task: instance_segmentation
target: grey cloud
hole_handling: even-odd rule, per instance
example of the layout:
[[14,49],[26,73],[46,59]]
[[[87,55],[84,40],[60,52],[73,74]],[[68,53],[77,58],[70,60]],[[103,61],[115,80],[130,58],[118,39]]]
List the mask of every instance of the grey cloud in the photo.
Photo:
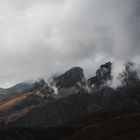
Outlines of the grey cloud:
[[84,68],[86,76],[89,77],[94,74],[95,70],[100,64],[110,60],[117,64],[126,61],[132,60],[140,64],[139,54],[140,52],[140,38],[139,40],[140,32],[140,2],[137,0],[38,0],[6,0],[4,1],[0,0],[0,50],[0,61],[1,65],[0,76],[0,86],[9,86],[23,80],[34,79],[41,77],[47,78],[56,73],[61,73],[73,66],[80,66]]

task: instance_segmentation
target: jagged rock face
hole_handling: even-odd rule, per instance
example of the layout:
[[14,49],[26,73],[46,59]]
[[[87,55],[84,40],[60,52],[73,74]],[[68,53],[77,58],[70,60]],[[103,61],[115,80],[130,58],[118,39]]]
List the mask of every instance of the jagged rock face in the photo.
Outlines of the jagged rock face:
[[98,81],[102,82],[103,80],[103,82],[111,79],[111,68],[112,64],[113,63],[109,62],[105,64],[100,66],[101,67],[97,70],[96,74],[96,78],[97,76]]
[[83,69],[79,67],[74,67],[72,68],[68,71],[62,75],[58,77],[54,78],[54,80],[56,84],[56,86],[62,88],[60,87],[67,88],[72,87],[76,85],[78,82],[82,82],[83,80],[84,79],[85,79],[83,71]]
[[111,80],[112,76],[111,77],[112,63],[110,62],[108,62],[104,64],[100,66],[100,67],[96,72],[96,76],[89,79],[89,81],[90,85],[94,84],[95,85],[99,85],[104,84],[109,80]]

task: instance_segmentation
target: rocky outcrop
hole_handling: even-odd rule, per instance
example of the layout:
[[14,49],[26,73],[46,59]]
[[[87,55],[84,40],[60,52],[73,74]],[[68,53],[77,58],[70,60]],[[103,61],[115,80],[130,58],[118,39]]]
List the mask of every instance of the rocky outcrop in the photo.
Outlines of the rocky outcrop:
[[60,87],[67,88],[72,87],[76,85],[77,85],[78,81],[80,83],[82,83],[83,79],[85,79],[83,71],[83,69],[79,67],[74,67],[72,68],[68,71],[64,73],[64,74],[53,79],[55,81],[56,85],[56,86],[62,88]]
[[96,76],[89,79],[88,81],[90,85],[94,85],[99,86],[106,83],[107,81],[112,79],[111,73],[112,67],[112,63],[110,62],[108,62],[104,64],[100,66],[100,67],[96,72]]

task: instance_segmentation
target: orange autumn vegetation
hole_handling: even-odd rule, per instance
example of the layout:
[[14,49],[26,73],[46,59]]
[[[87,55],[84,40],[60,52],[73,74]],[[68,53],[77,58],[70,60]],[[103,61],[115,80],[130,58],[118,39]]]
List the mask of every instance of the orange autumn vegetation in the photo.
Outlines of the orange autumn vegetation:
[[17,103],[25,99],[30,95],[33,93],[25,93],[27,94],[17,96],[12,98],[12,99],[9,100],[5,102],[0,105],[0,110],[6,110],[12,107]]

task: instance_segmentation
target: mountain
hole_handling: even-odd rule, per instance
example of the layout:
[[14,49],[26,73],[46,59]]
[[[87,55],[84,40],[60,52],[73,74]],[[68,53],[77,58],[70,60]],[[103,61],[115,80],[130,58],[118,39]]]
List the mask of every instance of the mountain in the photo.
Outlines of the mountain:
[[112,63],[110,62],[108,62],[104,64],[100,66],[100,67],[96,72],[96,76],[92,77],[93,78],[88,79],[88,81],[91,86],[96,86],[94,85],[99,86],[106,83],[108,81],[112,79],[111,73],[112,67]]
[[[92,116],[93,113],[96,117],[96,114],[101,113],[100,117],[104,120],[106,117],[104,116],[106,113],[114,115],[120,112],[129,119],[131,123],[130,128],[133,128],[133,122],[136,123],[132,116],[137,113],[136,118],[139,117],[140,109],[140,98],[139,94],[140,88],[140,80],[137,73],[133,68],[134,64],[129,62],[125,66],[125,70],[121,73],[119,77],[122,84],[119,88],[114,89],[107,84],[112,81],[112,62],[107,62],[98,68],[95,75],[89,79],[85,78],[83,69],[79,67],[74,67],[69,70],[63,74],[54,78],[47,82],[40,80],[33,83],[21,83],[11,88],[7,89],[6,98],[3,100],[1,100],[0,109],[0,128],[5,130],[7,133],[7,129],[20,128],[36,128],[40,127],[46,129],[42,131],[44,131],[48,128],[58,126],[58,128],[68,123],[68,122],[74,126],[74,132],[81,131],[76,134],[76,138],[82,138],[81,136],[86,134],[86,136],[88,135],[87,130],[92,131],[99,133],[100,124],[98,130],[94,127],[89,125],[89,129],[87,129],[82,126],[83,130],[77,129],[78,126],[82,124],[82,122],[77,126],[73,125],[73,120],[80,117],[81,118],[85,116],[85,115]],[[125,132],[125,127],[121,126],[122,119],[116,119],[116,117],[121,117],[121,114],[117,114],[119,115],[113,118],[115,123],[120,121],[120,126],[118,127],[123,127]],[[103,134],[106,134],[106,127],[103,128]],[[108,128],[111,132],[111,122],[110,124],[110,128]],[[90,117],[91,122],[94,118]],[[118,132],[117,128],[113,128]],[[129,116],[130,111],[132,115]],[[85,119],[84,122],[89,121]],[[138,125],[140,123],[137,121]],[[53,130],[49,132],[52,133]]]
[[27,82],[25,82],[17,84],[14,86],[7,89],[2,89],[1,87],[0,91],[1,99],[0,97],[0,102],[2,102],[6,100],[15,96],[23,94],[29,92],[37,92],[42,89],[45,85],[45,81],[42,79],[39,80],[31,83]]
[[79,67],[74,67],[70,69],[70,70],[59,76],[54,78],[53,80],[56,84],[57,87],[63,88],[67,88],[72,87],[79,83],[83,83],[82,82],[85,78],[83,71],[83,69]]

